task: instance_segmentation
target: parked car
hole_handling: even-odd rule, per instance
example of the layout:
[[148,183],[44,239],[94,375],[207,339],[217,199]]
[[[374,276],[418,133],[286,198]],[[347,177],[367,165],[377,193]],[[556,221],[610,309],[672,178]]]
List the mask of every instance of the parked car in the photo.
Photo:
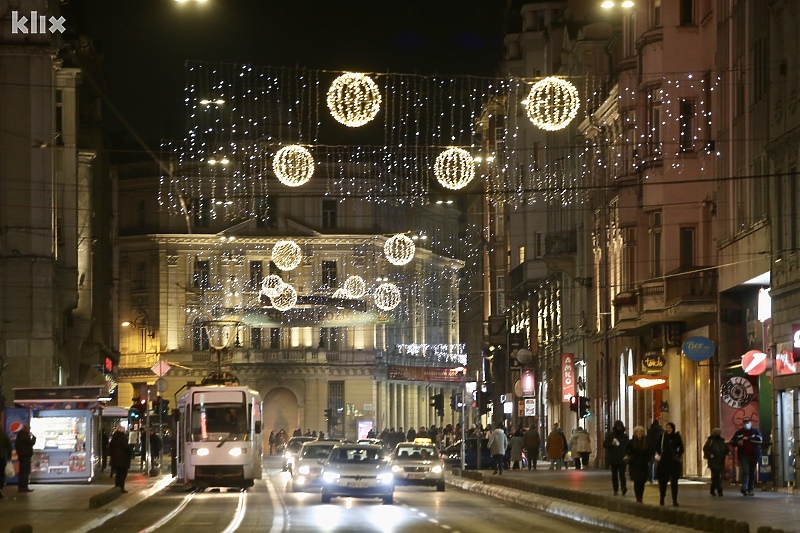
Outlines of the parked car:
[[[446,466],[461,466],[461,439],[446,448],[442,451],[442,458]],[[466,438],[465,459],[465,465],[466,469],[471,470],[478,468],[478,462],[477,445],[478,439]],[[489,469],[493,468],[493,459],[489,450],[487,438],[481,438],[480,469]],[[510,466],[510,445],[506,450],[504,466],[507,470]],[[522,467],[527,469],[527,457],[523,451],[522,460]]]
[[375,445],[343,444],[337,444],[331,451],[329,457],[323,465],[322,476],[321,503],[329,503],[333,497],[381,498],[385,504],[393,504],[394,478],[390,466],[383,448]]

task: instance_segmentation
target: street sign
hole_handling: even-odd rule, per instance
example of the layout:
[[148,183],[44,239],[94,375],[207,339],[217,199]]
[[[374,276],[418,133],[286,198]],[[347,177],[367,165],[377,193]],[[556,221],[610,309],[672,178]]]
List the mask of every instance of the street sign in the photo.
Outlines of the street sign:
[[167,373],[171,368],[166,361],[160,360],[151,367],[151,371],[157,376],[161,377]]
[[164,392],[168,389],[169,385],[168,381],[164,378],[163,377],[159,377],[156,381],[155,383],[157,392],[160,394]]

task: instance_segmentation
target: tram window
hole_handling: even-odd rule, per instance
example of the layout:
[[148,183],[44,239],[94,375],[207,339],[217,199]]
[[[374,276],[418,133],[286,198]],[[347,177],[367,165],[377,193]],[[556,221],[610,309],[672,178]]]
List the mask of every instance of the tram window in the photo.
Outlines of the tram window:
[[241,404],[219,403],[206,403],[195,407],[192,411],[192,433],[194,441],[207,439],[211,434],[225,434],[232,438],[241,438],[248,432],[247,415],[245,406]]

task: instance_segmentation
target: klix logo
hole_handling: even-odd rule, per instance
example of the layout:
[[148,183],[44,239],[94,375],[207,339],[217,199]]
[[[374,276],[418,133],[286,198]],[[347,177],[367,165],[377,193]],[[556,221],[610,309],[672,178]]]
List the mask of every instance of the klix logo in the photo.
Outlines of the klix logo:
[[11,28],[12,34],[29,34],[64,33],[65,29],[64,25],[66,21],[62,16],[57,17],[51,16],[49,18],[44,15],[39,15],[37,11],[30,11],[30,20],[25,16],[20,16],[19,11],[12,11]]

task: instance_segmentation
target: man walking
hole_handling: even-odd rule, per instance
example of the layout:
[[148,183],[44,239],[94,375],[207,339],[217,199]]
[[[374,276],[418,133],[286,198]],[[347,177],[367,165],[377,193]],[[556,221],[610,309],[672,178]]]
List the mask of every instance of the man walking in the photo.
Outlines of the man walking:
[[655,450],[660,449],[664,431],[657,419],[654,419],[650,427],[647,431],[647,438],[651,454],[648,471],[648,479],[651,484],[654,483],[655,477],[655,473],[657,462],[655,459]]
[[31,470],[31,465],[33,454],[33,448],[37,438],[30,433],[30,425],[26,423],[17,434],[15,447],[17,452],[19,466],[18,481],[18,492],[34,492],[29,487],[29,482]]
[[763,439],[761,432],[752,426],[752,420],[748,417],[742,418],[743,427],[736,431],[731,440],[731,445],[736,449],[742,475],[741,493],[745,496],[754,496],[755,473],[756,467],[761,456],[761,446]]
[[504,430],[501,426],[498,426],[492,433],[487,443],[494,462],[494,474],[502,475],[503,472],[505,452],[508,445],[508,440]]
[[528,470],[532,468],[536,471],[540,452],[541,439],[535,423],[531,423],[530,427],[523,435],[523,442],[528,461]]
[[125,482],[131,462],[133,451],[122,426],[118,426],[109,443],[109,450],[111,461],[111,466],[115,473],[115,486],[120,488],[122,493],[128,492],[125,488]]

